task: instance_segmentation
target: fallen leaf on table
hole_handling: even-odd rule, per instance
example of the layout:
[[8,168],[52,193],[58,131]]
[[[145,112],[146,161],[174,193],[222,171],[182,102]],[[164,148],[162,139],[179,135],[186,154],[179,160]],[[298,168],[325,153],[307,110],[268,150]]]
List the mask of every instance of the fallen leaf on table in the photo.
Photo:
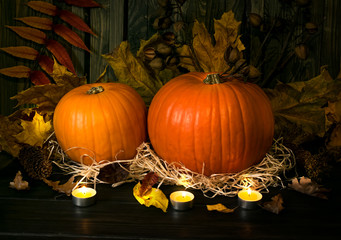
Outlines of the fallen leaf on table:
[[151,190],[153,185],[158,182],[158,176],[157,174],[153,172],[150,172],[143,178],[142,183],[140,189],[139,196],[143,196],[147,194]]
[[17,190],[28,190],[29,188],[29,184],[28,182],[23,180],[22,175],[20,171],[18,171],[12,183],[11,181],[9,187],[16,189]]
[[272,201],[264,202],[266,203],[262,204],[262,208],[273,213],[278,214],[284,209],[283,204],[283,199],[281,194],[278,194],[271,198]]
[[133,194],[134,196],[141,205],[144,205],[148,207],[153,206],[154,206],[161,209],[164,212],[166,212],[168,205],[169,202],[167,198],[164,194],[160,189],[152,188],[151,188],[149,192],[144,195],[140,195],[140,190],[141,186],[142,186],[140,182],[136,184],[133,190]]
[[210,211],[216,211],[226,213],[230,213],[235,212],[233,211],[237,208],[230,209],[223,205],[224,204],[219,203],[218,204],[212,205],[205,205],[207,206],[207,210]]
[[53,181],[45,179],[43,179],[43,180],[47,185],[52,187],[52,189],[59,192],[64,193],[68,196],[70,196],[73,188],[74,188],[77,183],[78,182],[74,182],[74,176],[72,176],[66,183],[62,184],[60,184],[60,181]]
[[328,189],[324,188],[317,184],[311,181],[312,180],[303,176],[299,180],[296,178],[292,180],[292,184],[288,184],[289,187],[299,192],[309,195],[317,197],[324,199],[327,199],[327,197],[325,193],[330,191]]

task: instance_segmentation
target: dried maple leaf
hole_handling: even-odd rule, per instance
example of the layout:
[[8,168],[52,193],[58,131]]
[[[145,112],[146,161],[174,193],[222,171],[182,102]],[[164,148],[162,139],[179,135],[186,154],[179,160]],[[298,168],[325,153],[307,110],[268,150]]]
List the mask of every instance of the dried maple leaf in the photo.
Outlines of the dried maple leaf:
[[66,183],[62,184],[60,184],[60,181],[53,181],[45,179],[42,180],[47,184],[47,185],[52,187],[52,189],[61,193],[65,193],[68,196],[70,196],[73,189],[76,186],[77,182],[74,182],[74,176],[72,176]]
[[278,214],[284,209],[283,204],[283,198],[281,194],[278,194],[271,198],[271,201],[266,202],[262,204],[262,208],[273,213]]
[[299,192],[309,195],[317,197],[324,199],[327,199],[326,193],[330,191],[329,190],[325,188],[321,187],[321,185],[319,185],[311,181],[311,179],[305,177],[301,177],[299,181],[297,178],[295,178],[293,179],[291,184],[288,184],[289,187]]
[[15,135],[19,133],[23,130],[22,126],[20,124],[20,120],[18,119],[15,120],[11,119],[7,116],[1,116],[0,114],[0,145],[2,150],[7,152],[13,156],[14,157],[18,157],[21,146],[19,145],[14,136]]
[[29,184],[28,182],[23,180],[22,175],[20,171],[18,171],[12,183],[11,181],[9,187],[16,189],[17,190],[28,190],[29,188]]
[[197,59],[201,69],[205,72],[224,72],[229,67],[224,59],[224,52],[230,47],[234,47],[241,51],[245,49],[244,45],[242,43],[238,34],[238,29],[241,22],[235,20],[233,11],[228,12],[223,14],[220,20],[215,20],[214,23],[215,35],[214,33],[215,44],[213,45],[211,36],[208,32],[204,24],[197,21],[196,20],[192,28],[193,42],[193,50],[185,45],[177,52],[180,53],[180,66],[184,67],[191,71],[195,69],[198,71],[198,67],[193,59]]
[[52,28],[53,22],[52,20],[48,18],[36,17],[24,17],[20,18],[15,18],[15,19],[20,21],[32,27],[44,30],[51,30]]
[[328,130],[328,124],[326,123],[326,119],[324,107],[330,101],[335,99],[341,88],[341,81],[337,81],[333,80],[326,69],[323,69],[320,75],[308,81],[297,82],[286,84],[280,83],[273,89],[264,89],[270,100],[275,118],[276,123],[275,128],[276,136],[282,136],[287,142],[291,142],[298,145],[316,136],[323,137]]
[[158,182],[158,176],[157,174],[153,172],[150,172],[143,178],[139,193],[139,197],[140,195],[141,197],[145,195],[151,190],[153,185]]
[[141,182],[137,183],[133,189],[133,194],[137,201],[142,205],[144,205],[148,207],[153,206],[154,206],[163,210],[165,213],[168,207],[168,203],[169,203],[168,199],[160,189],[152,188],[151,189],[148,193],[142,196],[139,195],[141,186]]
[[12,47],[0,48],[0,50],[4,51],[7,53],[12,55],[13,56],[26,59],[32,60],[36,60],[39,54],[40,53],[36,50],[30,47],[23,46],[20,46],[16,47]]
[[230,209],[223,205],[224,204],[219,203],[218,204],[212,205],[206,205],[208,211],[216,211],[226,213],[230,213],[234,212],[236,208]]
[[163,85],[162,81],[158,78],[150,74],[143,64],[139,59],[134,57],[130,50],[128,42],[124,41],[110,54],[103,55],[113,69],[115,73],[115,75],[119,80],[121,82],[131,86],[132,87],[137,90],[147,105],[149,105],[152,99],[156,93]]
[[18,134],[14,135],[18,142],[28,144],[32,146],[39,146],[41,147],[46,139],[51,133],[52,129],[52,126],[51,121],[45,122],[43,116],[36,112],[34,117],[32,121],[29,121],[21,120],[21,126],[23,127],[23,131]]

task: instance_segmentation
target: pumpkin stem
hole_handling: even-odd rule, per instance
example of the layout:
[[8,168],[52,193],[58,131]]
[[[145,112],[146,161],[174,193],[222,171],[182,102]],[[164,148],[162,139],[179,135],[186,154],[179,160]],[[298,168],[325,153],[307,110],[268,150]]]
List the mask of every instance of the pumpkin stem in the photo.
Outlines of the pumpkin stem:
[[215,73],[213,74],[208,74],[204,80],[203,79],[203,83],[208,84],[218,84],[222,83],[222,81],[219,75],[220,74]]
[[97,94],[104,91],[104,88],[101,86],[95,86],[97,87],[93,87],[86,92],[88,94]]

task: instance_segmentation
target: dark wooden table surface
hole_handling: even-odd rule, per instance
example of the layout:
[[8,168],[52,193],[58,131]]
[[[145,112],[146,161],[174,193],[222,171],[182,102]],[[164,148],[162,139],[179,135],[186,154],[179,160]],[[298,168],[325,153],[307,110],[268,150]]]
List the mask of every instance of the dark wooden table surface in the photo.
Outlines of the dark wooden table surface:
[[[9,182],[13,180],[18,168],[17,163],[13,162],[0,170],[0,239],[158,239],[338,239],[341,231],[341,199],[340,176],[335,177],[333,190],[328,200],[313,197],[288,189],[272,189],[269,194],[263,194],[265,201],[280,191],[284,199],[285,209],[278,215],[260,209],[252,210],[243,210],[239,208],[233,213],[228,214],[207,211],[206,204],[222,203],[231,209],[237,205],[237,198],[219,197],[208,199],[199,191],[192,191],[195,195],[195,204],[193,209],[185,212],[177,212],[169,206],[167,214],[154,207],[148,208],[139,204],[131,193],[135,183],[125,184],[114,189],[110,185],[102,184],[97,186],[98,197],[95,205],[84,208],[80,208],[73,205],[70,197],[56,192],[41,181],[30,181],[31,189],[27,191],[19,191],[9,188]],[[161,188],[167,197],[172,192],[181,188],[172,186],[162,186]]]

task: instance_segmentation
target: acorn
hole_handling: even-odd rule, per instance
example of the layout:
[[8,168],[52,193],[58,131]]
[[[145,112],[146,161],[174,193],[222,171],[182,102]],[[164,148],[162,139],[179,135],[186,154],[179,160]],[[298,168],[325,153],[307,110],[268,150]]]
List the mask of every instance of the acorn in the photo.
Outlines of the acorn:
[[262,18],[259,14],[253,13],[249,13],[249,18],[250,24],[254,27],[258,27],[260,26],[262,22]]
[[245,66],[246,62],[246,60],[244,59],[239,59],[235,64],[235,71],[239,71],[239,69],[241,69]]
[[317,32],[318,28],[316,24],[311,22],[309,22],[305,24],[305,27],[308,33],[313,34]]
[[298,44],[300,45],[296,46],[294,50],[296,55],[299,59],[305,60],[307,57],[307,49],[306,45],[302,44]]
[[163,59],[158,57],[159,58],[154,58],[153,60],[149,62],[149,66],[155,70],[161,70],[163,69],[165,65]]
[[162,55],[167,56],[171,54],[172,52],[172,48],[168,45],[164,43],[159,43],[156,47],[156,52]]
[[261,76],[261,72],[255,67],[253,65],[249,65],[249,70],[248,77],[251,79],[255,79]]
[[240,51],[236,48],[232,48],[230,47],[226,49],[224,56],[225,60],[229,65],[233,65],[234,64],[239,60],[241,55]]
[[171,55],[172,56],[168,56],[166,59],[166,65],[170,67],[172,66],[176,66],[179,62],[179,58],[175,56]]
[[166,32],[162,34],[162,38],[166,44],[171,45],[173,45],[175,42],[175,38],[176,38],[174,33],[172,32]]
[[152,47],[146,47],[148,48],[144,49],[144,59],[147,60],[152,60],[156,57],[156,53],[154,48]]

